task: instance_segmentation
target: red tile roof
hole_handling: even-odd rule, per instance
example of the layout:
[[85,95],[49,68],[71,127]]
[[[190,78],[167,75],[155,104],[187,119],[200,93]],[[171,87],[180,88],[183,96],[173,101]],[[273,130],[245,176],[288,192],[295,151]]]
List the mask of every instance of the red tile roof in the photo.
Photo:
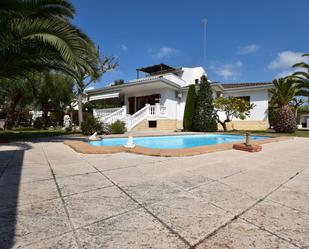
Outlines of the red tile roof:
[[244,87],[259,86],[263,86],[272,85],[272,82],[254,82],[250,83],[222,83],[222,85],[225,89],[238,88]]

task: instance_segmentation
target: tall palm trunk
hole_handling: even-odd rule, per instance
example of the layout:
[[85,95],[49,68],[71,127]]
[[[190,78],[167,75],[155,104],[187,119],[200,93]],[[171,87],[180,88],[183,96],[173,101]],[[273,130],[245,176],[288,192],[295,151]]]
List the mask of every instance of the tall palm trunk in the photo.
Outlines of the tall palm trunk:
[[77,95],[78,109],[78,116],[79,126],[81,126],[82,121],[83,123],[83,118],[82,103],[83,93],[83,89],[79,88],[78,89]]

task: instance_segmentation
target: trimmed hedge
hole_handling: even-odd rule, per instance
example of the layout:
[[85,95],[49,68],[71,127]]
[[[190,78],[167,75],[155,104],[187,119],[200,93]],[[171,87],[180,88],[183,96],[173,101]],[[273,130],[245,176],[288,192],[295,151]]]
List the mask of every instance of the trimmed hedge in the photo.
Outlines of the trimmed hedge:
[[196,93],[195,86],[190,84],[186,100],[186,103],[184,113],[183,124],[184,130],[191,131],[193,130],[193,121],[195,112],[196,104]]
[[217,131],[217,125],[214,107],[213,102],[212,89],[210,84],[206,76],[204,74],[201,78],[201,81],[197,97],[197,101],[195,111],[194,122],[193,126],[195,131],[204,132],[213,132]]

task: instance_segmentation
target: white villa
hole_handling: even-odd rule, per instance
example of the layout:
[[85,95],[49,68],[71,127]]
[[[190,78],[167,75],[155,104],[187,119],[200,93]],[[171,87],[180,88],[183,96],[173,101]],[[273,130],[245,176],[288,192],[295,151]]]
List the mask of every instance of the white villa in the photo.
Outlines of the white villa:
[[[127,83],[119,85],[114,85],[87,91],[88,101],[101,103],[107,106],[117,106],[117,108],[99,109],[94,109],[94,115],[104,122],[108,123],[112,123],[117,120],[121,120],[125,122],[128,130],[169,130],[182,129],[185,104],[189,85],[194,84],[198,86],[200,77],[206,74],[205,70],[201,67],[190,68],[186,67],[174,68],[162,63],[160,64],[137,69],[137,79],[131,80]],[[246,120],[233,120],[230,124],[230,129],[247,130],[261,130],[269,128],[268,117],[268,105],[269,97],[268,90],[273,87],[271,83],[266,82],[264,83],[248,83],[230,84],[212,83],[214,97],[219,96],[232,96],[244,98],[254,104],[255,106],[250,115]],[[139,76],[143,73],[143,77]]]

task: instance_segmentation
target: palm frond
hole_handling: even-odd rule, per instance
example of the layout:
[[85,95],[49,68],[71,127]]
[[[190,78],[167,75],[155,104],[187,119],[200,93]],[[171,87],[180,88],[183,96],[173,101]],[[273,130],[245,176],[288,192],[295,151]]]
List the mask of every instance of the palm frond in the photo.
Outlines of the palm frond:
[[6,0],[2,0],[0,3],[0,15],[3,19],[8,16],[13,17],[20,17],[24,16],[33,17],[39,17],[52,18],[50,17],[59,18],[73,18],[75,14],[75,10],[73,6],[69,1],[65,0]]

